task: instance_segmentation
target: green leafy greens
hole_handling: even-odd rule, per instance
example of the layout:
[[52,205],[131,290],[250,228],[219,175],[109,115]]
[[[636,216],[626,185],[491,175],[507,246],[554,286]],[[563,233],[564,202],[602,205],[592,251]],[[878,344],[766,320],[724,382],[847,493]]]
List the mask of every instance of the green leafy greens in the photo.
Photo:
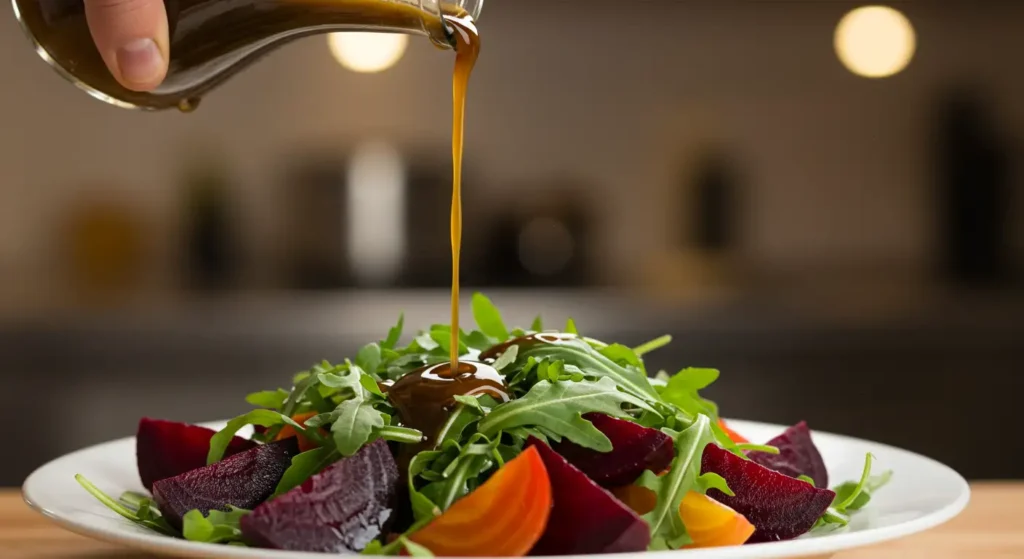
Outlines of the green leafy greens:
[[[701,458],[707,444],[717,444],[743,457],[745,451],[779,452],[766,445],[733,443],[721,428],[717,405],[700,394],[720,377],[716,369],[688,367],[671,376],[662,371],[650,379],[643,357],[671,343],[671,336],[662,336],[634,347],[580,336],[576,322],[569,318],[562,332],[545,331],[539,315],[527,330],[509,327],[496,306],[484,295],[476,293],[471,306],[477,329],[458,332],[458,351],[474,360],[479,352],[493,350],[489,364],[504,378],[509,398],[503,402],[487,394],[457,394],[444,404],[448,415],[436,433],[424,433],[403,424],[388,396],[389,386],[414,370],[449,361],[451,326],[438,323],[414,335],[402,346],[406,318],[402,314],[381,340],[363,345],[354,356],[336,363],[323,361],[292,376],[291,388],[250,393],[245,400],[256,408],[231,420],[211,439],[207,463],[221,461],[234,435],[248,426],[263,427],[252,437],[263,444],[274,440],[288,426],[314,446],[294,456],[276,487],[273,498],[293,490],[335,462],[353,455],[372,441],[383,439],[400,445],[412,521],[405,533],[369,543],[363,554],[432,556],[430,551],[408,537],[485,482],[507,462],[520,454],[531,437],[547,443],[566,441],[600,452],[612,451],[611,441],[584,416],[597,412],[660,430],[673,440],[675,455],[667,473],[646,471],[635,483],[655,493],[655,507],[643,516],[650,528],[652,550],[676,549],[692,541],[678,511],[688,491],[703,493],[713,489],[732,494],[724,478],[712,473],[701,475]],[[128,492],[115,501],[79,475],[78,482],[111,510],[135,523],[165,534],[201,542],[242,545],[240,521],[249,511],[234,508],[185,514],[181,532],[171,527],[148,496]],[[868,456],[861,479],[836,486],[836,499],[816,527],[823,529],[845,525],[849,514],[867,505],[873,493],[889,481],[890,473],[871,476],[872,456]]]

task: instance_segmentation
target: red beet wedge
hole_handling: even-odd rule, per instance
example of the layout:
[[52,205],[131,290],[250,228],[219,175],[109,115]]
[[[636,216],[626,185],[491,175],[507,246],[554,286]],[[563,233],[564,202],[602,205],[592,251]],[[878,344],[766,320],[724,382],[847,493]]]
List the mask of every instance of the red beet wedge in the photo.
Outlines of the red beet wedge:
[[747,543],[786,540],[794,538],[808,531],[831,504],[835,496],[834,491],[815,487],[810,484],[771,470],[752,461],[746,460],[713,444],[709,444],[704,451],[702,459],[702,473],[713,472],[723,477],[736,496],[730,497],[715,489],[709,490],[708,495],[745,516],[757,529]]
[[399,475],[396,463],[386,443],[380,439],[362,449],[355,455],[342,459],[289,492],[263,504],[241,520],[241,529],[246,540],[260,547],[297,551],[335,553],[358,552],[383,533],[388,522],[393,517]]
[[650,542],[649,526],[639,516],[544,443],[531,438],[526,446],[536,446],[543,461],[551,483],[553,508],[544,533],[531,551],[530,555],[567,555],[601,553],[634,552],[646,550]]
[[810,431],[805,421],[789,428],[780,435],[768,441],[767,445],[776,447],[780,450],[778,455],[761,452],[748,452],[748,458],[761,465],[794,478],[804,474],[813,479],[817,487],[828,487],[828,474],[822,456],[812,440]]
[[196,508],[205,514],[214,509],[226,510],[228,505],[245,509],[253,509],[270,497],[298,449],[296,439],[292,438],[265,445],[261,445],[208,466],[193,470],[172,478],[157,481],[153,485],[153,497],[165,518],[174,526],[180,528],[183,515]]
[[[139,423],[136,440],[138,472],[146,490],[152,490],[153,483],[159,480],[177,476],[192,470],[206,466],[206,462],[210,440],[215,432],[204,427],[182,423],[146,418],[142,418]],[[234,437],[228,448],[225,456],[230,456],[255,447],[257,443],[238,437]]]
[[554,449],[573,465],[587,475],[591,480],[604,487],[614,487],[632,484],[646,469],[658,473],[668,468],[674,457],[673,441],[669,436],[657,430],[644,427],[628,421],[618,419],[602,414],[591,413],[583,416],[609,438],[613,446],[613,451],[606,453],[591,450],[566,440],[555,445]]

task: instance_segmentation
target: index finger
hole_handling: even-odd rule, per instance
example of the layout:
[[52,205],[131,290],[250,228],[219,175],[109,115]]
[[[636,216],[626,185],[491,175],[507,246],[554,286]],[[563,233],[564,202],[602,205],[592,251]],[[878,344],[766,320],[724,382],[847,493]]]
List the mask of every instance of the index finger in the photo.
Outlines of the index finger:
[[167,14],[162,0],[84,0],[87,19],[93,39],[103,59],[113,75],[124,87],[138,91],[149,91],[157,87],[166,75],[169,50]]

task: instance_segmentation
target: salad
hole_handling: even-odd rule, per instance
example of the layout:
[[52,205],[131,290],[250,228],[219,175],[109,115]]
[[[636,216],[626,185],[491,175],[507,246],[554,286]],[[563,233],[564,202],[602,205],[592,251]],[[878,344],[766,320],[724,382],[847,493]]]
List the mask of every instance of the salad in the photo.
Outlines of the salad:
[[[293,377],[290,388],[257,392],[245,398],[255,409],[231,420],[219,431],[168,421],[142,418],[136,439],[139,475],[149,494],[129,492],[114,500],[79,474],[78,482],[107,506],[133,522],[165,535],[200,542],[301,551],[378,555],[503,556],[583,554],[740,545],[795,538],[808,532],[840,529],[889,480],[890,472],[872,476],[872,456],[867,455],[860,479],[830,487],[828,472],[806,424],[801,422],[763,444],[748,441],[719,417],[717,406],[699,394],[720,376],[714,369],[686,368],[671,376],[662,371],[650,378],[642,358],[672,341],[666,336],[633,348],[580,335],[572,320],[560,331],[545,330],[539,317],[528,329],[508,329],[492,302],[477,293],[471,303],[478,330],[460,333],[457,368],[449,360],[450,327],[436,324],[401,347],[402,317],[383,340],[363,346],[354,358],[337,363],[323,362]],[[255,433],[248,439],[236,435],[250,425]]]

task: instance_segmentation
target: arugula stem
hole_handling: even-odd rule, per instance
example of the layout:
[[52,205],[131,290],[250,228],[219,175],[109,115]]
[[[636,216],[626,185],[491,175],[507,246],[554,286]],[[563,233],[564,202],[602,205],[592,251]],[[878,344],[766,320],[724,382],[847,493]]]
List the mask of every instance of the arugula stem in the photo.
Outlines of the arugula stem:
[[440,430],[435,439],[438,445],[443,442],[454,424],[461,414],[465,412],[465,405],[459,403],[449,415],[448,418]]
[[386,440],[409,444],[415,444],[423,441],[423,435],[419,430],[408,428],[393,426],[386,426],[378,429],[378,434],[381,438]]
[[633,351],[639,358],[645,354],[663,347],[672,342],[672,335],[665,335],[640,345],[633,349]]
[[863,491],[870,477],[871,469],[874,457],[872,454],[868,453],[866,456],[861,478],[853,492],[841,503],[834,505],[834,508],[840,511],[844,511],[855,502],[857,498]]
[[465,484],[468,473],[474,462],[480,458],[476,456],[470,456],[460,462],[459,466],[454,473],[450,480],[448,480],[445,494],[442,505],[442,510],[446,510],[452,505],[459,494],[461,489]]
[[749,451],[760,452],[777,455],[780,453],[779,449],[773,446],[749,443],[743,443],[735,445],[737,450],[745,452]]
[[94,497],[113,511],[127,519],[138,523],[141,519],[134,513],[119,502],[110,497],[80,474],[76,474],[75,479],[82,487]]

